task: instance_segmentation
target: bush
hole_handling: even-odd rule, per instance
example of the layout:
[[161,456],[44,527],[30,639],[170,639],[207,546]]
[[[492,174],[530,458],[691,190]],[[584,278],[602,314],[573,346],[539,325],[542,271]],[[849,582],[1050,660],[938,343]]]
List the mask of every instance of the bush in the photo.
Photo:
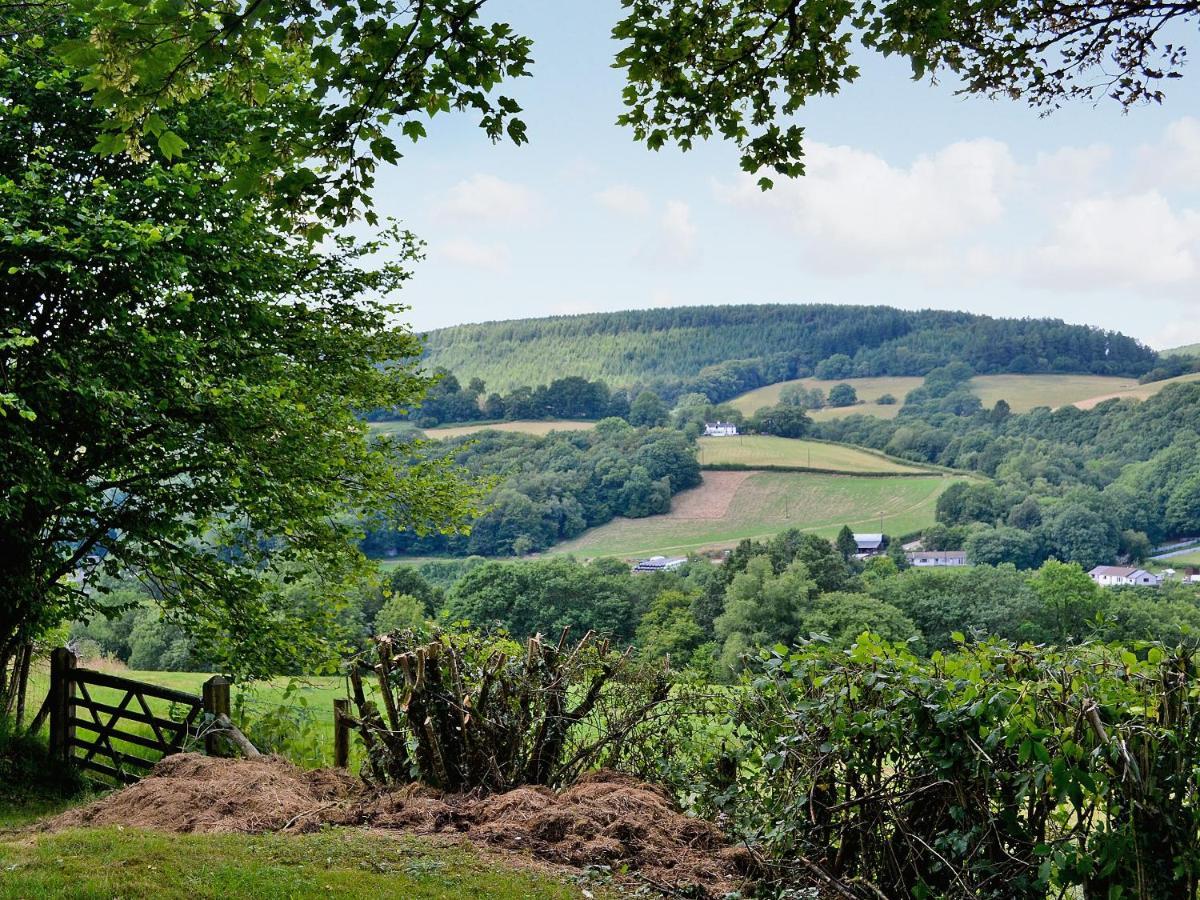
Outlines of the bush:
[[1200,672],[1193,652],[1143,644],[1136,653],[1117,646],[1080,646],[1061,650],[994,640],[925,659],[866,635],[846,652],[819,644],[766,654],[733,719],[740,736],[740,778],[721,800],[741,838],[759,847],[779,882],[810,883],[814,871],[840,887],[839,896],[1026,898],[1069,895],[1089,897],[1195,897],[1200,869],[1200,810],[1196,809]]

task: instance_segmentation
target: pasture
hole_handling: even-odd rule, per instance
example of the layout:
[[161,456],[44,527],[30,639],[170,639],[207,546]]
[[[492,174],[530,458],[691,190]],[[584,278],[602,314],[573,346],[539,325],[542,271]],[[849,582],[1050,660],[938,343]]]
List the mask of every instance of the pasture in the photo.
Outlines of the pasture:
[[918,467],[849,446],[806,440],[763,435],[740,435],[736,436],[698,438],[700,466],[723,465],[742,465],[752,467],[785,466],[824,469],[850,473],[896,473],[925,471]]
[[1169,385],[1180,383],[1188,383],[1200,381],[1200,373],[1193,373],[1142,385],[1135,384],[1131,387],[1123,390],[1095,395],[1075,402],[1075,405],[1082,409],[1090,409],[1102,402],[1111,399],[1133,399],[1144,400],[1156,394]]
[[1037,407],[1059,408],[1101,394],[1127,391],[1138,387],[1136,379],[1089,375],[991,375],[974,377],[969,384],[971,391],[980,398],[985,407],[990,407],[1003,398],[1015,412],[1026,412]]
[[577,538],[554,547],[552,554],[570,553],[582,557],[616,556],[629,558],[726,548],[745,538],[764,539],[789,528],[796,528],[833,538],[843,524],[861,531],[883,531],[895,535],[916,531],[933,523],[937,496],[961,477],[936,475],[896,478],[785,472],[704,471],[702,486],[675,495],[670,513],[641,519],[619,519],[589,530]]
[[[814,410],[808,413],[815,422],[858,413],[883,418],[893,418],[897,414],[906,394],[921,384],[923,379],[919,377],[844,378],[844,382],[854,387],[861,402],[855,406]],[[783,388],[793,385],[800,385],[807,389],[817,388],[828,394],[830,388],[843,381],[828,381],[811,378],[804,378],[768,385],[749,392],[728,402],[748,417],[761,407],[778,405]],[[884,394],[890,394],[897,400],[896,404],[879,406],[875,401]]]
[[[1005,374],[974,377],[969,383],[969,388],[987,408],[1003,398],[1015,412],[1025,412],[1040,406],[1056,408],[1070,404],[1081,405],[1111,396],[1150,396],[1164,384],[1139,386],[1135,379],[1103,376],[1042,374],[1028,375]],[[891,419],[897,415],[908,392],[921,385],[924,379],[917,377],[846,378],[845,381],[856,389],[860,402],[854,406],[813,410],[807,414],[815,421],[825,421],[856,414]],[[747,416],[759,408],[777,404],[784,388],[789,385],[802,385],[806,388],[818,388],[826,393],[837,382],[806,378],[765,386],[732,399],[729,403]],[[890,394],[897,399],[897,404],[880,406],[875,402],[882,394]],[[1182,380],[1200,376],[1183,376]]]
[[596,423],[592,421],[570,420],[517,420],[513,421],[484,422],[419,429],[405,421],[370,422],[371,433],[381,435],[403,434],[409,432],[430,439],[438,440],[455,438],[487,430],[524,433],[539,436],[543,436],[553,431],[572,431],[591,430]]

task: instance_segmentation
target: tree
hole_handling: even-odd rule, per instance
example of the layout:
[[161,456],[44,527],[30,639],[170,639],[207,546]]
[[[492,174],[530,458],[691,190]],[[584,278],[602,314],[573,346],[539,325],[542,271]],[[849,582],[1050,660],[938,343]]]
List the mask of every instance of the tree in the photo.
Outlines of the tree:
[[982,528],[971,533],[965,542],[964,549],[970,562],[974,564],[999,565],[1003,563],[1010,563],[1021,569],[1032,568],[1039,563],[1039,549],[1037,539],[1030,533],[1013,527],[1001,526],[994,528]]
[[755,414],[750,426],[760,433],[789,438],[801,438],[807,433],[812,421],[801,408],[781,405],[760,410]]
[[[5,302],[0,309],[0,366],[9,398],[0,421],[0,480],[6,487],[0,510],[0,673],[15,647],[49,624],[101,608],[101,596],[69,578],[90,556],[104,557],[103,569],[138,573],[152,583],[169,622],[188,628],[201,645],[237,670],[272,671],[297,654],[319,651],[320,637],[288,611],[263,574],[300,564],[338,582],[364,563],[352,543],[358,513],[422,530],[452,529],[472,508],[473,489],[450,475],[450,463],[423,462],[389,441],[373,442],[353,410],[411,406],[429,382],[413,369],[420,345],[408,331],[391,323],[396,307],[367,299],[400,289],[417,249],[411,237],[386,228],[380,242],[338,237],[320,248],[271,218],[266,199],[237,190],[232,180],[246,135],[280,114],[215,91],[161,116],[162,128],[190,145],[187,163],[92,153],[103,119],[49,48],[78,30],[68,25],[39,42],[5,38],[0,87],[6,103],[0,111],[0,263],[5,273]],[[384,241],[393,241],[400,263],[372,264]]]
[[631,405],[628,420],[632,425],[644,427],[654,427],[665,425],[669,419],[669,411],[663,401],[654,393],[650,391],[642,391]]
[[950,72],[965,91],[991,96],[1024,97],[1032,106],[1053,107],[1068,99],[1112,96],[1122,105],[1161,100],[1166,77],[1178,77],[1187,52],[1176,40],[1161,45],[1156,37],[1171,25],[1185,32],[1200,14],[1197,2],[1046,3],[1033,0],[988,5],[958,0],[919,10],[908,4],[876,5],[861,0],[832,7],[795,0],[772,4],[742,2],[715,5],[698,0],[626,0],[626,16],[613,31],[625,43],[616,60],[628,73],[623,122],[654,149],[670,140],[687,150],[696,139],[716,133],[740,146],[743,170],[763,173],[762,186],[770,187],[770,172],[790,177],[802,172],[803,127],[788,119],[814,97],[834,95],[860,75],[851,53],[858,45],[885,55],[899,54],[909,59],[915,79]]
[[635,644],[644,655],[654,659],[669,657],[674,665],[681,666],[686,664],[695,650],[705,639],[705,634],[692,613],[693,598],[678,590],[665,590],[656,596],[638,626],[635,637]]
[[839,383],[830,388],[828,396],[828,405],[831,407],[846,407],[856,404],[858,400],[856,392],[853,386],[845,383]]
[[1038,641],[1063,643],[1084,638],[1097,627],[1096,615],[1106,607],[1104,593],[1078,564],[1061,562],[1051,559],[1046,562],[1029,582],[1041,604],[1040,613],[1035,621],[1038,632],[1030,637]]
[[876,400],[876,405],[895,405],[897,402],[896,398],[891,393],[883,393]]
[[374,634],[385,634],[393,632],[410,630],[419,633],[426,633],[428,612],[423,601],[410,594],[397,594],[387,599],[374,620]]
[[780,575],[775,576],[769,558],[757,557],[749,562],[744,572],[734,577],[727,590],[724,612],[714,621],[716,635],[722,642],[721,662],[726,669],[735,671],[741,668],[741,659],[747,652],[777,643],[790,644],[800,635],[806,613],[817,588],[803,563],[794,563]]
[[888,641],[903,642],[917,634],[911,619],[895,607],[866,594],[834,592],[821,595],[805,618],[803,628],[810,634],[822,634],[828,636],[836,647],[850,647],[863,631],[871,632]]
[[848,525],[843,525],[837,535],[835,541],[835,546],[845,561],[853,558],[858,551],[858,546],[853,532]]
[[1094,511],[1079,503],[1066,503],[1054,509],[1042,528],[1050,553],[1059,559],[1077,563],[1086,570],[1098,565],[1112,562],[1118,551],[1118,536],[1112,525]]
[[1189,536],[1200,533],[1200,471],[1178,484],[1171,492],[1166,505],[1166,520],[1174,535]]

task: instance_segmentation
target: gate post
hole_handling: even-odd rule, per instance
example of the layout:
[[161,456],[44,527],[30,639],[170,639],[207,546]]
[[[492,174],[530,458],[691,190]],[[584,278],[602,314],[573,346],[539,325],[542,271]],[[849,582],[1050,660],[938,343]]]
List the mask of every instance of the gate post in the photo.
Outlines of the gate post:
[[349,701],[344,698],[338,698],[333,701],[334,711],[334,766],[338,768],[349,768],[349,725],[346,719],[349,713]]
[[[221,716],[230,717],[230,681],[220,675],[214,675],[203,684],[202,694],[203,704],[203,711],[211,716],[212,726],[215,727],[216,720]],[[223,750],[217,734],[211,728],[205,739],[205,752],[211,756],[223,756]]]
[[71,723],[72,705],[75,689],[73,671],[77,665],[77,658],[71,650],[65,647],[58,647],[51,652],[50,687],[48,700],[50,721],[50,751],[52,758],[65,762],[70,762],[73,741],[75,736],[75,726]]

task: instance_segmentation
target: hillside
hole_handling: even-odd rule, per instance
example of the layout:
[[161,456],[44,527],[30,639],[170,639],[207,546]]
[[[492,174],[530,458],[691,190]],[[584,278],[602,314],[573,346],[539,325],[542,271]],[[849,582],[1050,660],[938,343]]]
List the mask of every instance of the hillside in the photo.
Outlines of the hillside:
[[745,538],[764,539],[788,528],[799,528],[831,539],[845,523],[861,531],[878,531],[881,527],[890,534],[904,534],[932,525],[938,495],[960,478],[939,476],[917,477],[876,477],[783,472],[705,471],[700,487],[679,493],[672,501],[670,513],[639,519],[618,519],[587,531],[575,539],[554,546],[552,554],[571,553],[587,558],[605,556],[636,557],[657,554],[677,554],[729,547]]
[[651,385],[668,395],[700,390],[714,400],[724,400],[757,387],[808,375],[837,378],[888,375],[918,376],[953,359],[963,360],[980,374],[1056,371],[1137,377],[1152,368],[1157,354],[1133,339],[1115,332],[1048,319],[1005,319],[941,310],[906,311],[882,306],[785,305],[779,304],[655,309],[470,324],[436,330],[427,334],[426,363],[451,370],[464,385],[472,378],[483,378],[489,391],[504,391],[516,386],[546,384],[567,374],[605,380],[612,389]]
[[1160,355],[1165,356],[1178,356],[1183,355],[1200,356],[1200,343],[1185,345],[1160,351]]
[[1200,381],[1200,373],[1193,373],[1153,382],[1142,385],[1136,385],[1128,389],[1096,395],[1074,402],[1077,407],[1084,409],[1090,409],[1102,402],[1111,399],[1134,399],[1145,400],[1156,395],[1167,386],[1175,384],[1196,382]]
[[702,437],[698,440],[699,450],[699,461],[702,467],[738,466],[753,467],[807,468],[852,473],[910,474],[929,471],[878,454],[843,445],[764,435],[739,435],[731,437]]
[[[1139,386],[1136,379],[1094,375],[1031,375],[1000,374],[974,377],[968,387],[988,408],[1003,398],[1015,412],[1025,412],[1040,406],[1055,408],[1104,396],[1148,396],[1175,379]],[[826,421],[856,414],[888,419],[894,418],[902,407],[906,393],[921,385],[922,379],[913,377],[843,378],[854,387],[861,403],[853,406],[812,410],[807,414],[815,421]],[[790,385],[800,385],[809,390],[816,388],[826,393],[839,381],[805,378],[771,385],[748,392],[730,400],[731,404],[748,416],[760,407],[777,404],[784,388]],[[878,405],[876,400],[883,394],[891,394],[898,402],[890,405]]]

